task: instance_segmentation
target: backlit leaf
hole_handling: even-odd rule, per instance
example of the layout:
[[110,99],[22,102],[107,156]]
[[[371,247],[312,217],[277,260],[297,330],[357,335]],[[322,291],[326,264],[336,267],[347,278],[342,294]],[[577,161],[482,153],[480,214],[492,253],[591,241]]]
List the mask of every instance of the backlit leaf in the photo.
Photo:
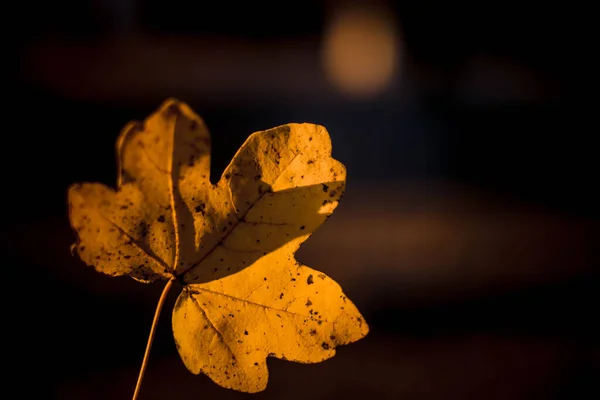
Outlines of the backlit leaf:
[[140,281],[175,280],[183,285],[172,315],[173,333],[178,350],[187,368],[195,374],[204,373],[221,386],[245,392],[258,392],[266,387],[268,375],[265,359],[269,356],[305,363],[318,362],[334,356],[336,346],[355,341],[367,335],[368,327],[361,315],[336,282],[324,274],[299,263],[294,256],[299,247],[334,211],[344,191],[347,170],[331,156],[330,136],[322,126],[310,124],[289,124],[252,134],[241,147],[216,185],[210,182],[210,137],[203,121],[186,105],[176,100],[168,100],[143,123],[130,123],[122,132],[117,144],[119,171],[117,191],[98,183],[75,184],[69,190],[70,220],[79,238],[75,250],[81,259],[101,272],[114,276],[128,275]]

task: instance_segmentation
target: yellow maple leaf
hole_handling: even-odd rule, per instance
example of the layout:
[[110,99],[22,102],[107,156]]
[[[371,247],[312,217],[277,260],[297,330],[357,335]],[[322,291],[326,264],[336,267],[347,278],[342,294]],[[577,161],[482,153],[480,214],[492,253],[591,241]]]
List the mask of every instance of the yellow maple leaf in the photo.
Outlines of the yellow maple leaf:
[[71,185],[68,194],[71,225],[79,237],[75,249],[80,258],[98,271],[114,276],[128,275],[144,283],[162,279],[168,281],[159,303],[134,399],[138,393],[155,327],[166,293],[175,281],[184,285],[173,310],[172,327],[178,351],[187,368],[194,374],[204,373],[220,386],[246,392],[258,392],[265,389],[269,377],[265,359],[269,356],[305,363],[320,362],[333,356],[337,346],[359,340],[367,334],[368,328],[357,308],[343,293],[339,285],[326,275],[299,263],[294,256],[299,247],[334,211],[345,188],[346,171],[343,165],[331,157],[331,140],[324,127],[311,124],[289,124],[252,134],[236,153],[217,184],[210,183],[210,137],[204,122],[184,103],[170,99],[142,123],[132,122],[124,128],[117,143],[119,173],[116,191],[97,182]]

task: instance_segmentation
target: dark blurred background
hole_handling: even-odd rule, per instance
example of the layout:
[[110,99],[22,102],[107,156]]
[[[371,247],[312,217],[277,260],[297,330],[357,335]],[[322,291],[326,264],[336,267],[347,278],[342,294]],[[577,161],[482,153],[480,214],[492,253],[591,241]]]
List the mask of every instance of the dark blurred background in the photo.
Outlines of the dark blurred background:
[[[334,156],[348,167],[348,191],[333,217],[302,248],[297,258],[337,280],[363,313],[372,330],[367,339],[341,348],[335,358],[312,366],[270,359],[270,386],[257,399],[564,399],[600,398],[598,320],[598,212],[596,147],[592,145],[598,122],[592,120],[593,78],[587,59],[591,50],[585,15],[591,13],[572,2],[542,3],[515,2],[451,3],[368,1],[205,2],[184,0],[59,0],[9,4],[2,17],[12,27],[5,50],[3,180],[4,208],[1,241],[6,283],[9,340],[4,353],[17,355],[8,366],[24,393],[46,399],[88,399],[131,398],[160,287],[97,274],[68,252],[74,239],[66,213],[66,189],[72,182],[95,181],[115,185],[114,142],[126,122],[148,116],[167,96],[184,100],[204,118],[213,135],[213,180],[217,177],[249,133],[289,122],[311,122],[326,125],[333,139]],[[171,293],[159,327],[141,399],[234,399],[251,397],[217,387],[207,377],[189,374],[178,357],[170,330],[170,309],[178,293]]]

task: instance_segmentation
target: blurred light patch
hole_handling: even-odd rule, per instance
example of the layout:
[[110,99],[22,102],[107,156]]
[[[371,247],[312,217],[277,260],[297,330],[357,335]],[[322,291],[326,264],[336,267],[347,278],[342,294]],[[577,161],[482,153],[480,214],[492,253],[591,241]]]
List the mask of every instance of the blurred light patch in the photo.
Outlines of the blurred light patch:
[[398,30],[391,14],[382,8],[378,7],[353,6],[340,9],[333,15],[326,28],[323,44],[322,55],[323,68],[328,79],[336,88],[346,95],[359,98],[371,97],[382,93],[391,82],[397,71],[400,60],[400,42],[397,34]]

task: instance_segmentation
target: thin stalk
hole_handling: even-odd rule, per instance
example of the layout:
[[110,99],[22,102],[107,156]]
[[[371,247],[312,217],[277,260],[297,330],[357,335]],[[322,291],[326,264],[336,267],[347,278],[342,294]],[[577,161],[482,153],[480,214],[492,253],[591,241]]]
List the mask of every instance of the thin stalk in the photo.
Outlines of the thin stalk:
[[155,334],[162,308],[166,299],[167,295],[175,280],[175,278],[171,278],[166,284],[163,290],[157,305],[156,308],[154,318],[152,323],[144,356],[135,389],[132,400],[137,400],[140,392],[142,382],[148,362],[149,358],[150,351],[152,346]]

